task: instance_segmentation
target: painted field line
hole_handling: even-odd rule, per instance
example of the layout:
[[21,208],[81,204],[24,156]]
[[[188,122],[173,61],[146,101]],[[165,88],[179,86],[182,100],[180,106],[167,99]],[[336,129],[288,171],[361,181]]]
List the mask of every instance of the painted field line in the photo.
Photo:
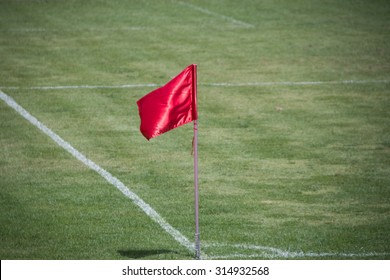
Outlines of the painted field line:
[[161,228],[174,238],[178,242],[192,252],[194,252],[194,244],[189,241],[186,237],[168,223],[149,205],[127,187],[118,179],[110,173],[86,157],[77,150],[69,143],[64,140],[50,129],[43,124],[22,107],[12,98],[0,90],[0,98],[8,105],[28,121],[39,129],[48,136],[60,146],[85,165],[99,174],[108,182],[114,186],[137,205],[142,211],[154,221],[161,226]]
[[258,82],[236,83],[211,83],[203,84],[204,86],[219,87],[255,87],[260,86],[258,87],[267,86],[302,86],[315,85],[338,84],[363,84],[390,83],[390,80],[341,80],[339,81],[304,81],[290,82],[286,81],[276,82]]
[[[312,85],[353,84],[385,84],[390,83],[390,80],[342,80],[338,81],[318,81],[284,82],[259,82],[237,83],[199,83],[198,86],[213,87],[255,87],[278,86],[308,86]],[[110,89],[133,88],[137,88],[158,87],[163,85],[158,84],[150,83],[148,84],[135,84],[113,85],[75,85],[53,86],[32,86],[28,87],[6,86],[0,86],[1,89],[8,90],[54,90],[77,89]]]
[[243,254],[245,253],[239,253],[224,255],[213,255],[209,254],[209,259],[219,259],[242,258],[256,258],[260,257],[273,258],[282,258],[286,259],[312,257],[310,258],[323,257],[342,257],[349,258],[358,257],[390,256],[390,253],[365,252],[357,253],[349,252],[351,253],[343,252],[299,252],[289,251],[267,246],[256,245],[240,244],[233,244],[213,243],[202,245],[207,248],[216,247],[222,247],[247,250],[253,251],[253,253]]
[[256,27],[253,25],[239,20],[233,19],[235,18],[230,17],[217,13],[211,11],[207,9],[191,4],[179,1],[180,2],[176,2],[181,5],[186,6],[192,9],[214,17],[217,17],[230,22],[236,25],[247,28],[251,28]]
[[89,28],[88,27],[84,28],[64,29],[59,29],[37,28],[12,28],[6,29],[8,28],[0,28],[0,32],[3,33],[40,33],[61,32],[91,32],[112,31],[134,31],[141,30],[150,29],[149,27],[141,26],[124,26],[122,27],[105,27],[97,28],[93,27]]
[[20,90],[24,89],[33,90],[54,90],[75,89],[110,89],[131,88],[137,88],[152,87],[156,87],[160,85],[154,84],[127,84],[125,85],[76,85],[54,86],[42,86],[20,87],[0,87],[0,88],[12,90]]

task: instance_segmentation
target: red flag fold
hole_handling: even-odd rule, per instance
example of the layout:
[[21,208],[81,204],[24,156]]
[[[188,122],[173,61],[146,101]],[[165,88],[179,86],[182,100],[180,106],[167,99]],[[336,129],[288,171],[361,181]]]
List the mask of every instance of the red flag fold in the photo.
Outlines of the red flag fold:
[[141,121],[140,130],[141,132],[148,140],[175,128],[197,119],[196,94],[196,65],[192,64],[186,68],[178,75],[165,85],[149,93],[137,101],[138,108]]

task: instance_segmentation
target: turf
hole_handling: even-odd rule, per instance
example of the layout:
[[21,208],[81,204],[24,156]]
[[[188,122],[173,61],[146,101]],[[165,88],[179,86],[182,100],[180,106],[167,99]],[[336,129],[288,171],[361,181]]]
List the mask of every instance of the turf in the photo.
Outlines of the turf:
[[[135,102],[154,88],[150,87],[121,88],[116,85],[164,84],[192,62],[198,65],[200,217],[202,252],[210,258],[253,259],[390,259],[390,42],[389,22],[390,4],[386,1],[283,1],[140,1],[21,1],[0,0],[0,89],[82,153],[115,176],[156,210],[170,224],[192,241],[194,232],[192,134],[192,125],[186,125],[147,142],[139,131],[139,118]],[[0,259],[193,259],[193,254],[179,244],[114,187],[74,158],[5,104],[0,101]],[[81,85],[115,86],[111,88],[38,88]],[[319,82],[331,83],[315,84],[283,84],[283,82]],[[332,83],[336,81],[360,81],[355,83]]]

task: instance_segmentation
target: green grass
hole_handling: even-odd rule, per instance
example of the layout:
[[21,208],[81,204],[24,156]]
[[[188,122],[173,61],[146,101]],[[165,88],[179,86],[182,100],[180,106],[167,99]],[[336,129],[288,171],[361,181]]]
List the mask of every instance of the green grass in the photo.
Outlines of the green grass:
[[[147,142],[139,131],[139,118],[135,102],[153,88],[66,89],[58,90],[33,89],[37,86],[163,84],[191,63],[198,63],[200,218],[202,249],[210,258],[286,258],[254,247],[265,246],[291,252],[318,253],[294,258],[321,259],[390,259],[390,86],[389,82],[345,84],[250,86],[214,87],[210,83],[286,82],[356,80],[361,81],[390,80],[389,1],[232,1],[189,1],[194,5],[225,17],[205,13],[174,1],[22,1],[0,0],[0,90],[11,96],[34,116],[82,153],[115,176],[156,210],[165,220],[191,240],[194,234],[192,132],[192,125],[186,125]],[[74,158],[5,104],[0,101],[0,259],[190,259],[194,256],[173,239],[114,187]],[[252,24],[253,28],[241,26],[229,18]]]

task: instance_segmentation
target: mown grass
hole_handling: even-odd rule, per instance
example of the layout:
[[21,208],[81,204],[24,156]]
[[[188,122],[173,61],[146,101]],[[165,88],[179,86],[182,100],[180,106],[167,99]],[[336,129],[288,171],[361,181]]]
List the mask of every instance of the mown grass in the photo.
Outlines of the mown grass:
[[[390,208],[390,146],[389,83],[250,86],[217,87],[209,83],[233,83],[295,81],[389,80],[390,55],[388,14],[390,7],[385,1],[191,1],[193,5],[251,24],[253,28],[244,27],[226,18],[206,14],[174,1],[9,1],[0,1],[0,88],[41,121],[92,160],[110,172],[148,203],[172,225],[191,240],[194,234],[193,203],[193,166],[191,154],[192,126],[187,125],[147,142],[139,132],[139,118],[135,102],[153,88],[70,89],[54,90],[32,89],[33,86],[87,85],[163,84],[189,64],[198,63],[200,197],[201,233],[204,253],[210,256],[233,256],[240,254],[240,258],[284,258],[239,245],[268,246],[291,252],[334,253],[319,258],[389,258]],[[187,259],[194,257],[112,186],[68,154],[2,102],[1,106],[1,145],[0,168],[1,173],[0,256],[4,259]]]

